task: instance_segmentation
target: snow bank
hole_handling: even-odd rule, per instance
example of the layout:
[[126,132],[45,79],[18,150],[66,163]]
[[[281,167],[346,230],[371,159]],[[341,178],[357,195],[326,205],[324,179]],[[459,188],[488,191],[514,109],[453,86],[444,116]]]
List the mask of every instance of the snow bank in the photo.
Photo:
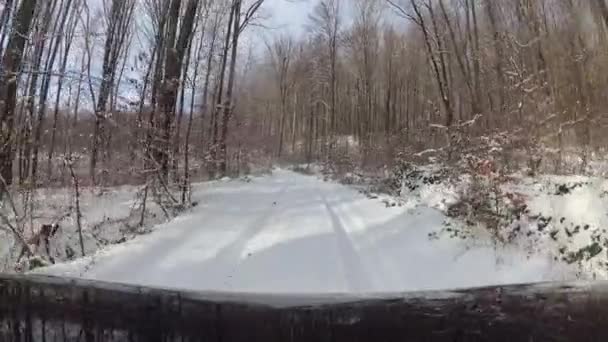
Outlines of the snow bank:
[[[106,246],[122,243],[150,230],[151,226],[161,222],[165,219],[160,209],[151,199],[148,202],[144,228],[138,225],[141,214],[137,194],[140,189],[132,186],[125,186],[113,188],[83,188],[80,195],[81,223],[83,229],[84,251],[87,256]],[[43,241],[39,246],[31,245],[37,259],[45,263],[53,261],[58,262],[73,260],[82,256],[76,219],[75,198],[73,190],[68,188],[50,188],[36,190],[32,196],[34,216],[25,223],[24,237],[28,239],[38,232],[42,225],[58,224],[59,228],[56,235],[50,238],[49,245],[50,256],[46,252],[46,247]],[[0,258],[0,271],[10,271],[14,270],[21,252],[21,247],[15,244],[10,234],[0,231]],[[16,195],[14,199],[20,216],[24,211],[21,195]],[[23,258],[17,268],[28,269],[27,258]]]
[[[558,176],[546,175],[533,178],[516,175],[504,177],[510,181],[500,184],[496,190],[488,189],[488,197],[478,200],[497,202],[489,204],[489,208],[495,211],[497,227],[488,227],[486,222],[471,220],[471,216],[455,216],[450,213],[451,207],[462,201],[462,197],[472,185],[481,186],[493,186],[489,184],[483,185],[472,183],[484,180],[465,176],[449,177],[449,172],[436,165],[421,167],[411,167],[400,175],[401,183],[400,198],[410,205],[434,208],[451,217],[445,220],[443,226],[439,231],[431,233],[432,238],[445,239],[466,239],[472,241],[492,241],[496,248],[505,248],[518,251],[530,257],[542,255],[567,268],[576,269],[573,277],[585,279],[608,279],[608,181],[602,178],[581,176]],[[510,211],[515,206],[523,206],[523,211]],[[465,210],[483,210],[469,207]]]
[[408,201],[414,201],[420,205],[427,206],[438,210],[446,214],[449,207],[457,202],[459,198],[459,194],[468,184],[465,178],[459,178],[459,182],[453,182],[448,179],[447,170],[435,165],[427,165],[429,166],[416,167],[406,172],[402,176],[400,195]]
[[608,181],[601,178],[577,176],[544,176],[536,179],[526,178],[518,184],[511,184],[512,189],[526,195],[529,213],[520,221],[522,232],[518,242],[531,250],[542,250],[549,251],[554,259],[577,265],[579,269],[579,276],[583,278],[591,278],[608,279],[608,213]]

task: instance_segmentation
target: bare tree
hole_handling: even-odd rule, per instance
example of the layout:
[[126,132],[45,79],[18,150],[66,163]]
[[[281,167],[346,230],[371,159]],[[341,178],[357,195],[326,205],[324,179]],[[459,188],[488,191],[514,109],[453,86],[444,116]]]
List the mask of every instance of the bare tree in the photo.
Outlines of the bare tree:
[[315,8],[310,16],[311,26],[315,32],[321,35],[327,47],[327,51],[329,68],[329,91],[330,95],[329,106],[329,129],[330,135],[336,128],[337,95],[336,95],[338,83],[337,74],[337,68],[340,30],[341,28],[341,15],[340,0],[326,0],[320,2]]
[[278,153],[277,151],[278,158],[281,158],[285,133],[285,128],[288,112],[288,97],[292,87],[291,62],[293,51],[293,43],[291,39],[287,37],[280,37],[271,44],[266,44],[276,79],[280,101],[280,119]]
[[[199,74],[199,68],[203,55],[204,46],[209,20],[209,14],[212,3],[211,1],[205,4],[204,9],[201,14],[203,22],[201,28],[198,45],[195,51],[191,83],[192,87],[190,101],[190,110],[186,132],[184,147],[184,171],[182,183],[182,196],[181,201],[183,206],[190,201],[190,194],[189,190],[190,184],[190,142],[192,131],[195,107],[194,105],[197,86],[197,81]],[[207,65],[204,88],[203,95],[203,109],[201,121],[203,121],[205,113],[209,78],[211,73],[211,63],[215,47],[215,43],[218,23],[216,14],[216,19],[212,25],[212,30],[207,53]],[[189,63],[185,63],[187,68]],[[182,106],[184,101],[182,96]],[[179,144],[176,140],[175,144]],[[182,94],[184,90],[182,88]]]
[[[30,25],[33,19],[37,1],[35,0],[23,0],[16,15],[6,48],[6,52],[3,58],[2,64],[0,87],[0,177],[5,180],[6,185],[11,185],[13,180],[13,173],[12,169],[13,165],[14,147],[14,127],[18,72],[22,61],[26,40],[29,35]],[[5,189],[0,189],[0,194],[4,193]]]
[[64,44],[62,52],[63,53],[57,81],[55,101],[53,113],[53,118],[51,132],[51,140],[48,152],[47,161],[47,175],[52,179],[52,160],[55,152],[59,111],[60,111],[60,103],[63,92],[63,89],[67,65],[73,43],[78,21],[82,7],[79,1],[76,1],[70,10],[72,11],[69,17],[66,30],[65,37],[63,40]]
[[[51,37],[43,65],[37,68],[41,70],[43,75],[41,82],[39,94],[39,101],[36,122],[36,127],[33,142],[33,146],[31,160],[31,184],[37,184],[38,166],[42,132],[47,109],[47,102],[50,86],[53,76],[53,70],[58,53],[65,36],[66,23],[68,22],[68,18],[74,18],[75,14],[74,10],[79,6],[79,1],[68,0],[61,2],[56,12],[59,14],[59,19],[54,21]],[[55,11],[56,3],[47,13],[50,16],[43,19],[50,21],[50,17]],[[64,58],[67,58],[67,52]],[[70,19],[74,22],[76,20]]]
[[199,0],[189,0],[184,9],[184,15],[180,26],[177,19],[180,17],[181,1],[172,1],[168,15],[169,19],[166,29],[166,38],[163,46],[164,50],[164,59],[157,60],[157,70],[162,65],[164,69],[162,78],[160,102],[162,117],[158,119],[158,123],[156,126],[160,131],[158,135],[158,143],[154,150],[155,154],[154,159],[159,163],[161,175],[166,180],[168,177],[170,153],[171,149],[170,144],[173,131],[178,91],[179,91],[182,79],[183,62],[186,54],[191,35],[193,34],[196,14],[199,4]]
[[[452,105],[446,61],[443,51],[442,39],[439,34],[436,19],[433,13],[433,5],[430,1],[420,4],[418,0],[410,0],[409,2],[413,11],[413,15],[404,8],[391,0],[387,0],[401,15],[409,19],[419,27],[423,34],[425,44],[428,57],[431,62],[440,97],[446,112],[446,126],[450,127],[454,119],[454,110]],[[424,15],[423,9],[426,9],[429,14],[430,19]],[[432,24],[427,23],[430,20]]]
[[[90,177],[93,183],[96,184],[96,172],[99,150],[105,137],[104,132],[104,123],[106,119],[108,101],[114,87],[119,63],[119,59],[122,54],[129,36],[136,0],[112,0],[107,13],[104,50],[101,82],[97,97],[91,85],[90,89],[95,105],[95,120],[91,150],[90,169]],[[88,53],[92,53],[89,49]]]

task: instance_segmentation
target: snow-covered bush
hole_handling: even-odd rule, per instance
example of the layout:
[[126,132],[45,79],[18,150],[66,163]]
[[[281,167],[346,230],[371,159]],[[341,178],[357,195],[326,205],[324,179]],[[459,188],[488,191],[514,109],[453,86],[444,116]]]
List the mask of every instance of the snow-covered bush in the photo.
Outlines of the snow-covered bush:
[[526,193],[528,200],[528,216],[518,222],[521,228],[519,244],[532,251],[542,250],[551,252],[556,261],[577,265],[581,276],[599,277],[603,279],[608,279],[608,217],[606,213],[608,209],[608,184],[604,179],[580,176],[571,177],[565,176],[544,176],[523,179],[512,187]]
[[526,199],[523,194],[506,190],[504,185],[513,180],[498,169],[493,161],[485,159],[469,159],[469,180],[465,186],[459,188],[458,200],[448,207],[447,213],[449,217],[461,219],[468,226],[474,226],[479,225],[488,231],[495,242],[505,244],[510,242],[516,236],[511,228],[514,221],[518,220],[527,213]]
[[490,235],[496,245],[507,246],[514,246],[531,254],[540,253],[551,256],[555,261],[577,266],[579,277],[608,279],[608,195],[608,182],[602,179],[579,176],[575,177],[553,176],[505,176],[482,160],[471,176],[470,181],[460,188],[457,201],[449,207],[447,213],[449,217],[442,231],[432,234],[431,238],[478,238],[481,230]]
[[[14,210],[7,204],[8,200],[0,208],[0,217],[8,220],[15,232],[8,227],[6,222],[0,226],[0,271],[26,271],[49,264],[72,260],[82,256],[75,203],[76,198],[72,189],[39,189],[28,194],[16,191],[11,193],[11,198],[15,204]],[[80,197],[81,222],[83,240],[84,254],[89,255],[106,246],[120,243],[148,232],[151,225],[162,222],[182,209],[170,204],[163,197],[150,192],[144,213],[141,204],[142,187],[125,186],[114,188],[81,188]],[[51,234],[43,234],[44,226],[56,225],[57,229]],[[27,249],[21,241],[26,241]],[[141,224],[143,218],[146,224]]]

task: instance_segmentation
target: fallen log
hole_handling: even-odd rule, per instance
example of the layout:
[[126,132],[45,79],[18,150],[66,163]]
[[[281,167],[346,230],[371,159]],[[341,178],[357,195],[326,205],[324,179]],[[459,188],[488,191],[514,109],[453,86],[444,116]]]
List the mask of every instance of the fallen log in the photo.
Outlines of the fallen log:
[[383,341],[608,341],[608,282],[519,285],[448,291],[367,295],[275,295],[177,291],[82,280],[30,275],[0,275],[0,341],[270,341],[326,341],[330,342]]

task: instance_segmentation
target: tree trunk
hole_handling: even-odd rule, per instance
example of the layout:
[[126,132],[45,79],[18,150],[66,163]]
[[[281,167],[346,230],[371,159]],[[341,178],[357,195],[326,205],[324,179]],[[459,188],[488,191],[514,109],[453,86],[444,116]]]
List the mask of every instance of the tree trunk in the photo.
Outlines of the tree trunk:
[[[206,62],[206,71],[204,83],[203,88],[202,100],[201,127],[201,132],[202,136],[201,141],[201,147],[206,147],[205,138],[205,118],[209,111],[209,94],[210,78],[212,73],[213,61],[216,46],[216,42],[220,20],[220,14],[216,13],[211,39],[210,46],[207,57]],[[205,153],[202,153],[204,158]],[[212,112],[216,112],[213,109]]]
[[597,4],[601,15],[607,28],[608,28],[608,6],[605,1],[606,0],[596,0],[596,4]]
[[498,14],[495,7],[494,0],[486,0],[486,8],[492,32],[493,38],[492,40],[496,54],[494,66],[495,71],[498,82],[499,104],[499,111],[502,120],[504,120],[503,116],[506,108],[505,82],[503,60],[504,62],[504,51],[500,36],[500,32],[498,26]]
[[15,5],[13,0],[6,0],[4,3],[4,7],[2,13],[0,17],[0,56],[2,56],[4,51],[3,49],[6,39],[9,34],[10,25],[9,24],[12,17],[13,9],[14,5]]
[[[53,121],[51,133],[51,141],[47,158],[47,174],[49,178],[52,178],[52,159],[55,151],[57,127],[60,101],[63,90],[64,73],[65,73],[75,31],[77,20],[74,18],[68,26],[68,33],[66,39],[60,70],[60,74],[57,81],[57,92],[55,100],[53,116]],[[76,11],[71,14],[75,15]]]
[[234,1],[230,9],[229,19],[227,25],[221,61],[221,65],[219,71],[219,80],[216,85],[215,106],[211,120],[212,122],[212,141],[210,149],[210,157],[209,170],[210,178],[215,178],[218,170],[218,151],[219,139],[218,124],[220,112],[223,102],[223,96],[225,75],[230,45],[230,41],[232,34],[233,21],[235,20],[234,5],[235,7]]
[[97,99],[95,106],[95,118],[91,150],[91,156],[89,172],[91,180],[93,184],[97,184],[96,174],[96,170],[100,148],[104,145],[104,141],[108,139],[105,135],[105,122],[107,115],[107,105],[115,85],[116,73],[118,65],[118,60],[123,50],[126,40],[135,4],[133,0],[128,1],[122,0],[112,0],[105,40],[101,82]]
[[178,34],[177,29],[177,20],[179,16],[181,1],[174,1],[169,14],[170,22],[168,28],[168,36],[165,55],[165,72],[163,80],[160,103],[162,116],[161,121],[161,145],[156,150],[157,155],[156,160],[160,165],[160,173],[164,180],[168,181],[169,165],[169,158],[171,137],[173,133],[175,110],[182,73],[184,57],[188,47],[188,43],[192,34],[198,5],[198,0],[189,0],[186,6],[185,13]]
[[[428,57],[430,59],[435,78],[442,102],[447,114],[446,123],[447,127],[451,125],[453,118],[453,109],[451,103],[447,82],[447,78],[445,76],[445,71],[444,64],[439,61],[433,48],[432,41],[426,22],[419,6],[415,0],[410,0],[410,3],[416,14],[416,20],[422,31]],[[439,51],[439,55],[442,55],[442,51]]]
[[[18,72],[21,65],[26,41],[29,34],[30,28],[37,2],[37,0],[23,0],[16,15],[5,53],[2,63],[2,70],[0,76],[0,171],[0,177],[6,185],[11,185],[13,180],[13,175],[14,135],[14,127],[17,87]],[[0,188],[0,196],[5,190],[2,185]]]
[[221,134],[219,142],[220,158],[219,167],[218,167],[221,177],[226,176],[227,170],[227,144],[228,126],[232,112],[233,103],[232,102],[233,91],[236,74],[236,65],[238,49],[238,45],[241,28],[241,8],[242,0],[234,0],[233,5],[233,11],[234,15],[231,56],[228,80],[226,92],[226,98],[223,107],[223,114],[222,119]]
[[[42,138],[42,129],[44,118],[46,114],[48,94],[52,77],[51,73],[64,35],[65,24],[71,12],[71,8],[72,0],[68,0],[64,12],[61,16],[60,20],[55,22],[53,30],[53,35],[58,37],[52,39],[44,65],[44,75],[41,86],[38,113],[34,138],[32,161],[32,173],[31,171],[32,184],[36,184],[37,182],[39,152]],[[51,16],[55,12],[54,7],[48,12]],[[51,21],[50,15],[46,20]]]

